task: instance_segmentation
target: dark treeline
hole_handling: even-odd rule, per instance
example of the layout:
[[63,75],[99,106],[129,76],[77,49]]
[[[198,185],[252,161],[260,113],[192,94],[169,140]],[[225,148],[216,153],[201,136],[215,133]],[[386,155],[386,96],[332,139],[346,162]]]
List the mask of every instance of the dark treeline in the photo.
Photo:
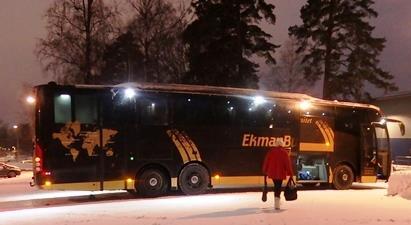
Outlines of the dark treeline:
[[368,101],[372,95],[363,89],[368,84],[387,91],[397,90],[392,82],[393,76],[379,67],[378,57],[384,48],[385,39],[372,36],[374,28],[370,24],[370,19],[379,15],[372,8],[374,2],[370,0],[308,0],[301,10],[301,25],[296,25],[289,28],[290,40],[280,47],[279,43],[273,43],[271,31],[276,24],[275,6],[267,0],[195,0],[189,1],[145,0],[112,1],[94,0],[55,0],[46,13],[48,35],[38,41],[36,53],[45,70],[53,74],[59,83],[112,84],[135,81],[144,82],[183,83],[253,88],[257,88],[261,77],[260,66],[255,60],[262,61],[271,68],[266,81],[271,90],[292,91],[305,91],[315,83],[323,80],[323,97],[329,99],[346,99],[360,101]]

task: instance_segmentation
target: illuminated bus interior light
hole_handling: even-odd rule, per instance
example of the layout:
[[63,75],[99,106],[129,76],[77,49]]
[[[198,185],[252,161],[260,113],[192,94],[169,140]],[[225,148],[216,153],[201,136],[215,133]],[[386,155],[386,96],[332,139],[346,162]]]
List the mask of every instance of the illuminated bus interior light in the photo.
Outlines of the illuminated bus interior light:
[[218,174],[213,177],[218,180],[219,178],[220,180],[220,176]]
[[133,179],[129,178],[125,181],[127,181],[127,183],[132,183],[133,181]]
[[125,97],[129,99],[133,98],[136,94],[135,90],[131,88],[127,88],[126,90],[125,88],[124,94],[125,92]]
[[45,183],[45,186],[51,186],[52,183],[49,181],[45,181],[44,185]]
[[71,96],[67,94],[62,94],[58,97],[61,99],[65,101],[72,99],[71,98]]

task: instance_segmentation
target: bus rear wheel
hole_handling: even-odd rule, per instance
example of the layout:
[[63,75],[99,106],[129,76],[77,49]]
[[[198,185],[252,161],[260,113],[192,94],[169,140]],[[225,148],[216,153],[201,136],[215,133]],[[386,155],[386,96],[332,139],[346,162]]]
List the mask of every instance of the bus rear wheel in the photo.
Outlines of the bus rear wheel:
[[349,166],[345,165],[339,165],[334,169],[333,184],[334,188],[338,190],[345,190],[350,188],[351,187],[354,180],[354,175],[352,170]]
[[183,168],[179,176],[178,183],[179,181],[179,186],[183,193],[187,195],[196,195],[205,193],[205,192],[209,186],[209,181],[210,179],[209,174],[207,169],[201,165],[196,163],[192,164],[190,164]]
[[137,181],[135,185],[135,188],[138,195],[145,197],[155,197],[163,195],[167,192],[169,185],[169,180],[165,174],[161,170],[155,169],[146,169],[137,177]]

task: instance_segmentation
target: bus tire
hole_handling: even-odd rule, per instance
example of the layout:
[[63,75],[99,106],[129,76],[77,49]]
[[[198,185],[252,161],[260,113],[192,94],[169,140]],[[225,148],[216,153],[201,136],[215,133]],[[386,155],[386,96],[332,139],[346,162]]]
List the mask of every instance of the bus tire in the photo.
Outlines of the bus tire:
[[339,165],[334,169],[333,180],[333,187],[338,190],[345,190],[350,188],[351,187],[354,180],[354,175],[352,170],[349,166],[345,165]]
[[184,194],[189,195],[196,195],[205,193],[208,187],[209,187],[209,183],[210,179],[208,171],[205,167],[197,163],[193,163],[188,165],[184,167],[180,173],[178,180],[178,183],[180,188]]
[[165,174],[160,170],[152,168],[143,171],[137,178],[135,186],[136,191],[137,195],[145,197],[155,197],[163,195],[168,192],[169,184],[169,180]]

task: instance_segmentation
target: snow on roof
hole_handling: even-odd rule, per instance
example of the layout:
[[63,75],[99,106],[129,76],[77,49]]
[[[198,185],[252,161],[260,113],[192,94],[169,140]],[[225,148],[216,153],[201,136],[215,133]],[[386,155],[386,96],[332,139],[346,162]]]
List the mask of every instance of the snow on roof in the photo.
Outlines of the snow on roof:
[[269,98],[278,98],[286,100],[307,101],[318,104],[327,105],[350,107],[371,108],[380,111],[380,108],[374,105],[360,103],[335,101],[325,100],[307,95],[306,94],[281,92],[259,90],[255,89],[238,88],[230,87],[223,87],[203,85],[175,84],[156,83],[140,82],[129,82],[127,83],[123,83],[116,85],[75,85],[76,87],[83,88],[134,88],[142,90],[161,91],[166,91],[180,93],[197,93],[215,95],[224,95],[247,96],[255,96],[260,95]]
[[201,93],[205,94],[228,95],[241,95],[246,96],[255,95],[259,95],[270,98],[277,98],[293,100],[302,101],[309,101],[315,103],[327,105],[342,106],[351,107],[372,108],[380,111],[380,108],[376,106],[368,104],[335,101],[325,100],[318,98],[313,97],[305,94],[297,93],[278,92],[272,91],[265,91],[261,90],[240,88],[199,85],[175,84],[142,83],[122,83],[113,87],[125,88],[128,87],[135,88],[143,90],[152,90],[167,91],[187,93]]
[[244,95],[248,96],[253,95],[261,95],[266,97],[281,98],[293,99],[304,100],[312,100],[317,99],[305,94],[267,91],[252,89],[225,87],[212,86],[204,85],[198,85],[176,84],[168,84],[146,83],[125,83],[123,84],[115,85],[115,87],[128,87],[135,88],[143,90],[150,90],[169,91],[173,92],[194,93],[212,94],[221,95]]

